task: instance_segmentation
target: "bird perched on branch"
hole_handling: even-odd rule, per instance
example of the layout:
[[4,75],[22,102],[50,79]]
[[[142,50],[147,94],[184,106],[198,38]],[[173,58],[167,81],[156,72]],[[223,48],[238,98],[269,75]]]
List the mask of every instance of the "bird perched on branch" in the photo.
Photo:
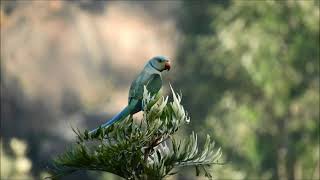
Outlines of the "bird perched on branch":
[[[168,58],[164,56],[155,56],[149,60],[142,71],[132,83],[129,91],[128,104],[124,109],[108,121],[100,126],[102,128],[106,128],[119,121],[125,119],[128,115],[132,115],[142,110],[143,109],[142,105],[144,86],[151,95],[155,95],[162,87],[162,83],[161,72],[165,70],[170,70],[170,62]],[[91,134],[97,131],[100,128],[97,128],[89,132]]]

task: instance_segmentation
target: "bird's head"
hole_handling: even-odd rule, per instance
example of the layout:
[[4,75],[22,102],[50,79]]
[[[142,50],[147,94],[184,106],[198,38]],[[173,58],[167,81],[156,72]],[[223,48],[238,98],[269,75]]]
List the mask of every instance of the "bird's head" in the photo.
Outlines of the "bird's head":
[[157,56],[153,57],[153,58],[149,60],[149,64],[154,68],[159,71],[167,70],[169,71],[171,67],[170,62],[168,58],[164,56]]

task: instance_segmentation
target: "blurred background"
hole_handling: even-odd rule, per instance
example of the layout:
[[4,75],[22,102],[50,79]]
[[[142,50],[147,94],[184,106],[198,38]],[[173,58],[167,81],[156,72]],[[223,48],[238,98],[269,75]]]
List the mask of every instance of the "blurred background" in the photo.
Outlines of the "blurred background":
[[[194,130],[202,141],[209,133],[223,150],[223,160],[227,165],[212,167],[213,177],[217,179],[226,179],[239,180],[246,179],[313,180],[320,179],[319,142],[320,131],[319,116],[319,0],[247,1],[243,0],[199,1],[111,1],[77,0],[63,1],[59,0],[45,1],[1,0],[0,16],[1,46],[1,180],[20,179],[38,179],[48,176],[46,165],[49,160],[70,147],[75,137],[70,127],[89,129],[96,127],[122,109],[127,103],[127,96],[130,83],[143,67],[145,62],[153,56],[161,54],[169,57],[172,61],[172,71],[164,74],[164,85],[167,90],[170,82],[176,91],[181,91],[183,95],[182,102],[191,117],[191,122],[179,136],[189,135]],[[78,172],[63,179],[87,179],[91,180],[120,179],[107,173],[93,172]],[[182,180],[204,179],[195,177],[195,172],[192,168],[170,178]]]

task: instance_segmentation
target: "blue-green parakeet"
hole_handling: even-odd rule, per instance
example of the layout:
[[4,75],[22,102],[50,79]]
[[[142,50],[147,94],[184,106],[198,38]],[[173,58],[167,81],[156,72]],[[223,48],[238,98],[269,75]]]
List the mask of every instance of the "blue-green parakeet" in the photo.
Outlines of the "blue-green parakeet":
[[[162,83],[161,72],[165,70],[170,70],[170,63],[168,58],[164,56],[155,56],[149,60],[140,74],[136,78],[132,83],[129,91],[128,104],[125,108],[111,119],[102,125],[101,124],[101,128],[106,128],[110,126],[116,122],[120,121],[124,119],[129,115],[132,115],[142,110],[143,109],[142,105],[144,85],[148,91],[151,95],[155,95],[162,87]],[[89,132],[90,134],[96,132],[97,128]]]

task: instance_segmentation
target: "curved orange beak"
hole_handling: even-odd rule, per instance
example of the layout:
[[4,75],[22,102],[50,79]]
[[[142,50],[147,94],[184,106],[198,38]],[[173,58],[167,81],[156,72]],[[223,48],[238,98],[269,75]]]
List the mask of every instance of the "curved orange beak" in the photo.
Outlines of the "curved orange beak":
[[169,61],[165,62],[165,70],[168,70],[169,71],[171,67],[171,65]]

